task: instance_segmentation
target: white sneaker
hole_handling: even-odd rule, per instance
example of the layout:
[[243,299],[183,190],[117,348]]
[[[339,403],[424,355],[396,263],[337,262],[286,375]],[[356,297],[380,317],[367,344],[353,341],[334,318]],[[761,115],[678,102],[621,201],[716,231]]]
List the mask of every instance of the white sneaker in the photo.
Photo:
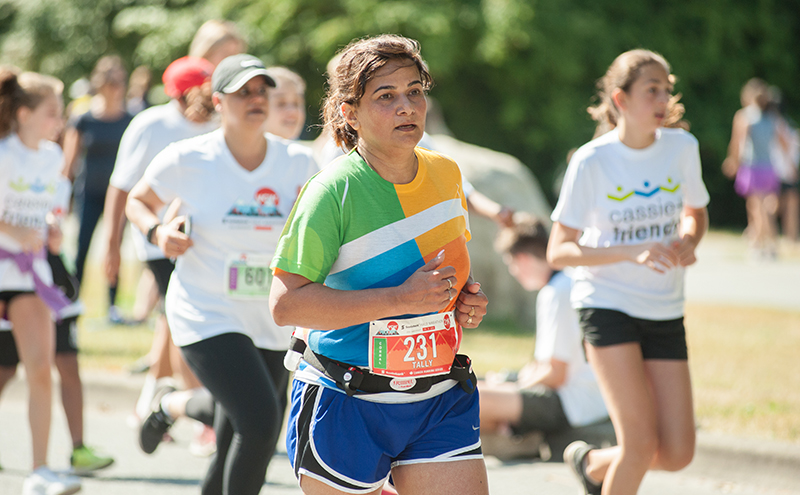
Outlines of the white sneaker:
[[23,485],[23,495],[71,495],[81,490],[81,485],[80,481],[77,477],[56,473],[45,466],[38,468],[25,478]]

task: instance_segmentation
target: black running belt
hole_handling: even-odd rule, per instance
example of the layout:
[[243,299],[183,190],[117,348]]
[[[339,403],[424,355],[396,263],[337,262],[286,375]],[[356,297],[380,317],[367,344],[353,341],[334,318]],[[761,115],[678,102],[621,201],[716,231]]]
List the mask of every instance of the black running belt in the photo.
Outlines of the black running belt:
[[449,374],[430,377],[423,377],[415,378],[416,382],[412,387],[404,390],[398,390],[390,386],[393,378],[374,374],[362,368],[333,360],[312,351],[303,340],[292,337],[290,352],[294,351],[302,354],[305,361],[313,367],[335,382],[339,388],[346,392],[348,396],[388,392],[421,393],[428,392],[434,384],[447,380],[454,380],[460,383],[465,392],[470,394],[474,392],[477,382],[477,378],[472,369],[471,360],[468,356],[461,354],[456,354]]

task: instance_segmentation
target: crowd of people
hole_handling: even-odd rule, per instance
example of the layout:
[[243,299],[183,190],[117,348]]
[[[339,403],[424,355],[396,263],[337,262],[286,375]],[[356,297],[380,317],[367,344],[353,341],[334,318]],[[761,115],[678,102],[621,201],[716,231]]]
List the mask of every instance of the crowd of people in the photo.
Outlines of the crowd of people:
[[[128,90],[124,62],[117,56],[101,57],[89,79],[89,97],[73,95],[64,126],[62,82],[49,76],[0,67],[0,371],[0,393],[21,362],[26,369],[33,461],[23,494],[66,495],[81,490],[79,475],[108,467],[115,459],[84,444],[82,388],[77,357],[76,322],[82,310],[79,294],[93,231],[103,216],[102,256],[111,322],[142,321],[158,307],[144,387],[133,409],[141,450],[151,455],[180,417],[197,421],[197,444],[212,456],[201,494],[258,494],[288,410],[287,453],[303,493],[489,493],[480,435],[569,434],[574,440],[562,455],[586,494],[635,494],[648,469],[679,470],[693,459],[695,432],[683,313],[683,277],[707,228],[708,193],[703,185],[697,140],[688,132],[667,60],[641,48],[620,54],[602,78],[596,104],[588,110],[597,123],[596,136],[572,155],[548,233],[543,221],[506,207],[477,192],[425,131],[428,93],[434,82],[417,41],[388,34],[354,41],[334,56],[328,67],[320,164],[298,139],[306,124],[305,80],[286,67],[265,67],[230,22],[208,21],[198,32],[187,55],[172,62],[161,76],[168,103],[149,106],[150,70],[137,67]],[[781,205],[786,237],[798,238],[797,133],[777,108],[776,93],[761,80],[745,84],[724,169],[747,202],[748,232],[754,248],[772,257],[776,251],[775,215]],[[489,299],[472,275],[467,244],[471,238],[468,211],[490,218],[501,228],[495,246],[523,290],[538,291],[535,359],[512,377],[491,375],[479,382],[459,344],[484,320]],[[47,465],[52,403],[51,364],[57,367],[73,448],[70,474],[55,472]],[[126,318],[116,304],[126,222],[139,260],[144,265],[134,317]],[[74,274],[61,259],[61,223],[73,197],[79,227]],[[611,419],[617,445],[602,448],[582,441],[581,428]]]

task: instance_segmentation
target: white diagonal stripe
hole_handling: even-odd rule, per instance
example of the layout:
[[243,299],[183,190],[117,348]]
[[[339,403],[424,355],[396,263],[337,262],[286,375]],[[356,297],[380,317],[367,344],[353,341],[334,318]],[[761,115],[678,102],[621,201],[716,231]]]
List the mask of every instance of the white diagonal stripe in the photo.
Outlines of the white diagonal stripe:
[[467,211],[463,208],[460,198],[454,198],[437,204],[410,217],[398,221],[371,232],[342,246],[338,258],[332,268],[330,274],[338,273],[354,266],[368,259],[375,257],[417,237],[446,222],[463,215],[468,229],[469,227]]

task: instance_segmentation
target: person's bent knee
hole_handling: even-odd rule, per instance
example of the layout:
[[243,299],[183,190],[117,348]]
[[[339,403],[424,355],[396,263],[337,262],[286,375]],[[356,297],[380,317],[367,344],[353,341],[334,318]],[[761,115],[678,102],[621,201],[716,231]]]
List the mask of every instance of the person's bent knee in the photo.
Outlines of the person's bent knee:
[[47,360],[33,360],[35,362],[25,363],[26,380],[33,385],[40,386],[50,386],[52,381],[51,374],[51,363]]
[[688,466],[693,459],[695,450],[693,441],[691,444],[684,445],[674,448],[668,449],[660,448],[657,453],[657,467],[662,470],[669,471],[678,471]]

